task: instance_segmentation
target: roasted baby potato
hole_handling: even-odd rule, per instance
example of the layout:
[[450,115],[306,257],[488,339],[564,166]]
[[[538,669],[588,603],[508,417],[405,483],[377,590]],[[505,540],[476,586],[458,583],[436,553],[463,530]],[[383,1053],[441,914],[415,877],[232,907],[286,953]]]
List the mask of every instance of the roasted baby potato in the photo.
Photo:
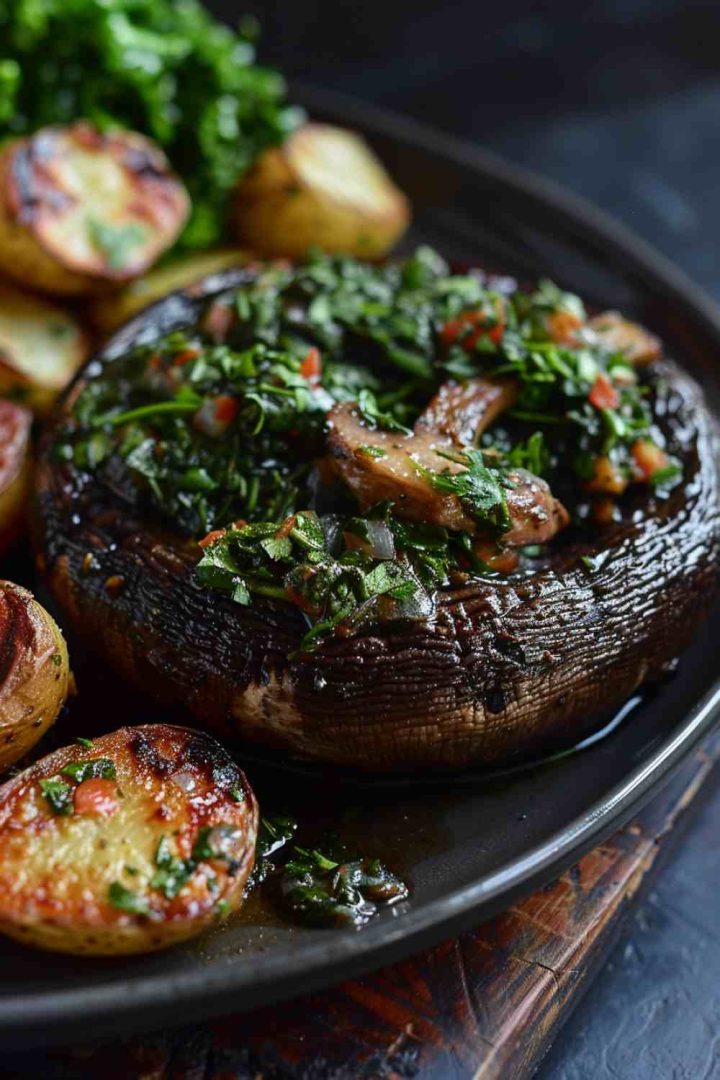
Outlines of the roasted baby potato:
[[26,943],[56,951],[98,955],[129,954],[161,949],[193,936],[241,904],[246,880],[253,866],[257,824],[257,804],[243,773],[213,738],[185,728],[159,724],[122,729],[87,743],[65,747],[42,759],[0,788],[0,931]]
[[103,133],[83,121],[67,127],[50,127],[9,143],[0,155],[0,269],[25,286],[63,295],[85,295],[127,281],[144,273],[175,240],[186,220],[190,202],[182,183],[174,176],[162,151],[151,141],[138,133],[123,131]]
[[30,454],[30,435],[32,416],[25,408],[11,402],[0,400],[0,554],[14,542],[22,532],[32,477],[32,466]]
[[0,581],[0,643],[3,659],[0,681],[0,769],[5,769],[26,754],[55,720],[67,696],[71,679],[67,649],[63,636],[54,620],[26,589],[7,581]]
[[121,326],[142,309],[171,292],[189,285],[211,274],[247,263],[249,256],[247,252],[239,248],[227,248],[194,253],[151,271],[119,290],[93,299],[88,305],[86,310],[88,319],[101,334],[109,334]]
[[46,299],[20,290],[4,282],[0,282],[0,394],[21,400],[38,414],[47,413],[57,397],[88,357],[90,344],[87,336],[73,315]]
[[354,133],[322,124],[310,123],[298,129],[280,146],[267,149],[240,184],[235,194],[232,221],[237,239],[263,256],[303,257],[313,245],[327,252],[339,252],[374,259],[385,254],[407,228],[410,215],[408,202],[365,142]]

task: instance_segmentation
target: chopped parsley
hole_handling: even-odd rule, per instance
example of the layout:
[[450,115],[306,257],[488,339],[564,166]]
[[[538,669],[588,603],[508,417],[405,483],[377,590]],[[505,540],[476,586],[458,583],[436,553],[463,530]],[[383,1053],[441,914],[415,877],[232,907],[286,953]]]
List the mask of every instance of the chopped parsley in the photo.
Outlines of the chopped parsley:
[[168,840],[163,836],[159,840],[155,856],[155,863],[157,868],[149,883],[151,888],[159,890],[166,898],[171,899],[177,895],[196,868],[196,863],[194,859],[186,860],[179,858],[172,853]]
[[116,770],[114,762],[106,758],[97,758],[86,761],[72,762],[60,770],[63,775],[71,778],[80,784],[89,779],[116,779]]
[[288,844],[297,830],[297,822],[293,819],[286,815],[275,815],[271,817],[263,815],[260,819],[256,843],[255,862],[247,887],[251,889],[265,881],[276,867],[273,860]]
[[146,916],[150,913],[150,907],[147,898],[139,895],[126,887],[119,881],[113,881],[108,888],[108,900],[111,905],[128,914]]
[[472,448],[462,452],[440,455],[463,467],[460,471],[452,472],[446,469],[431,473],[428,469],[417,466],[430,482],[432,487],[443,494],[452,495],[458,498],[469,513],[495,533],[502,533],[510,527],[510,519],[507,504],[506,490],[513,485],[499,469],[485,463],[483,452]]
[[93,219],[89,219],[87,223],[88,234],[93,246],[105,259],[110,270],[117,271],[123,270],[131,259],[134,250],[146,240],[147,230],[136,223],[123,226],[117,226]]
[[49,804],[54,814],[61,815],[71,815],[73,811],[73,789],[69,784],[57,778],[41,779],[39,785],[43,796]]

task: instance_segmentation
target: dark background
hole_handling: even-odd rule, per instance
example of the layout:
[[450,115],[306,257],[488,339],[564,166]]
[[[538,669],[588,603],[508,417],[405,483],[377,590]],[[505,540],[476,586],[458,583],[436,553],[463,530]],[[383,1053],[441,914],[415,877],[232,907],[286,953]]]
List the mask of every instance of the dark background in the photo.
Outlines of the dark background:
[[[294,77],[381,104],[480,144],[558,180],[617,215],[674,260],[720,301],[720,4],[657,0],[538,3],[510,0],[445,3],[378,0],[307,3],[214,0],[210,7],[231,20],[248,11],[260,17],[264,30],[260,55]],[[624,940],[564,1031],[539,1072],[543,1080],[710,1080],[720,1074],[720,786],[717,782],[649,897],[633,917]]]

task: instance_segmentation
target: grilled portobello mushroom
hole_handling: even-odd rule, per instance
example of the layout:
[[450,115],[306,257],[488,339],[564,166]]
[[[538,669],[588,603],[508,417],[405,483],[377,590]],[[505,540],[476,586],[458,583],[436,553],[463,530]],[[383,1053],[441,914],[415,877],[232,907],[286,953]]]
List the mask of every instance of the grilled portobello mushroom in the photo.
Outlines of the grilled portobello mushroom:
[[588,318],[578,299],[545,282],[529,292],[477,272],[454,275],[436,254],[422,249],[404,263],[381,267],[319,256],[298,267],[278,265],[224,272],[158,302],[114,335],[77,380],[42,448],[37,503],[38,541],[49,584],[72,626],[117,672],[162,704],[182,709],[208,728],[310,758],[379,770],[513,762],[581,739],[642,684],[663,674],[685,646],[715,598],[720,537],[716,435],[698,385],[661,351],[657,338],[613,312]]

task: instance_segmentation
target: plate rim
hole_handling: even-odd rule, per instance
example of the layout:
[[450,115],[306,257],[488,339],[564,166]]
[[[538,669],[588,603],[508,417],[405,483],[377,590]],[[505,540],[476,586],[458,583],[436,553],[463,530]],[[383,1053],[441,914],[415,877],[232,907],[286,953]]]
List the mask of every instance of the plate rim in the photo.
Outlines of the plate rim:
[[[77,1042],[76,1022],[92,1023],[92,1039],[132,1026],[135,1032],[183,1022],[175,1011],[179,1005],[193,1005],[192,1022],[235,1011],[243,1011],[310,992],[401,958],[472,926],[548,880],[626,822],[711,729],[720,712],[720,678],[676,729],[603,798],[519,859],[506,863],[489,875],[394,918],[387,917],[355,934],[331,935],[286,954],[280,949],[265,958],[260,981],[249,964],[234,965],[224,957],[202,967],[119,978],[102,985],[28,993],[0,999],[0,1032],[7,1043],[22,1040],[32,1030],[35,1045]],[[438,156],[528,199],[532,204],[578,228],[585,242],[621,259],[633,275],[652,283],[654,293],[678,301],[720,346],[720,309],[702,288],[633,231],[575,193],[498,155],[410,118],[336,92],[294,82],[293,95],[312,111],[342,116],[344,122],[407,147]]]

